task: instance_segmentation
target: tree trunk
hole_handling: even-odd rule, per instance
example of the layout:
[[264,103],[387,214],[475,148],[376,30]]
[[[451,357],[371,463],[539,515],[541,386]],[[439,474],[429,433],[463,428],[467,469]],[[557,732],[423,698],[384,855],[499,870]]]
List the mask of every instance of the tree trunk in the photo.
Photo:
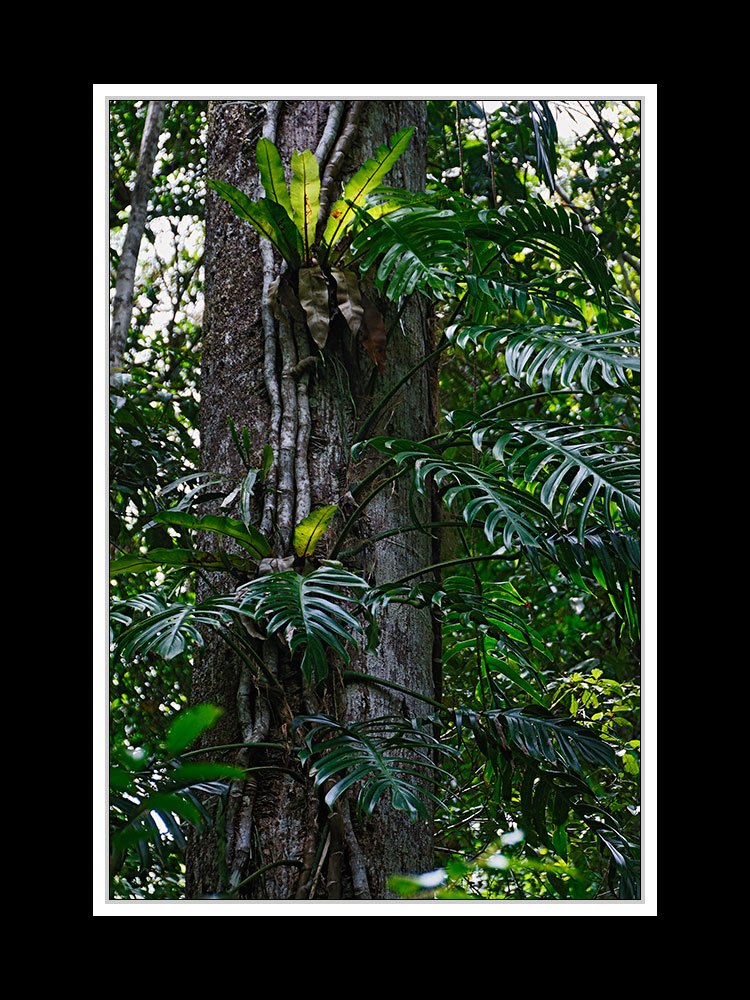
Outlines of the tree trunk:
[[[437,561],[434,539],[425,530],[386,534],[410,525],[412,509],[424,524],[436,520],[432,498],[410,493],[407,477],[394,478],[394,464],[367,481],[384,457],[371,451],[355,462],[350,451],[359,427],[392,387],[435,348],[428,304],[413,295],[399,318],[396,306],[379,298],[371,280],[361,279],[366,295],[383,316],[387,337],[385,364],[377,365],[335,310],[324,351],[317,350],[303,322],[276,323],[268,310],[267,288],[281,267],[250,224],[237,217],[226,202],[209,191],[206,209],[206,283],[201,388],[201,468],[241,479],[245,471],[229,431],[228,418],[249,433],[252,466],[261,466],[264,444],[272,443],[275,460],[266,484],[276,488],[253,496],[255,524],[264,528],[277,556],[289,555],[292,528],[308,511],[334,503],[339,510],[315,554],[326,559],[339,541],[335,555],[372,585],[396,580]],[[424,871],[434,867],[431,820],[412,821],[383,797],[371,816],[362,819],[345,796],[330,810],[293,750],[292,719],[321,711],[347,724],[387,715],[425,716],[426,703],[392,688],[367,682],[352,683],[351,672],[374,675],[433,699],[440,695],[433,671],[439,632],[426,609],[393,603],[381,614],[378,653],[367,653],[361,642],[345,672],[332,660],[328,679],[311,690],[282,640],[257,640],[255,645],[280,687],[264,685],[225,643],[209,635],[194,672],[192,701],[219,703],[226,711],[204,746],[247,742],[267,745],[230,751],[226,759],[249,769],[247,781],[233,785],[221,809],[216,831],[192,842],[188,852],[187,896],[194,898],[229,892],[246,899],[392,899],[386,883],[391,873]],[[415,126],[409,146],[383,183],[422,191],[426,164],[426,109],[423,101],[329,102],[325,101],[253,102],[218,101],[209,108],[208,177],[233,184],[255,200],[263,194],[256,167],[256,143],[264,134],[277,145],[288,176],[292,151],[313,150],[321,161],[340,166],[337,183],[347,179],[399,129]],[[367,433],[419,440],[435,433],[437,414],[437,362],[424,363],[376,416]],[[226,576],[209,581],[220,593],[236,589],[239,580]],[[372,492],[373,498],[341,539],[350,516]],[[295,373],[291,370],[307,355],[318,359]],[[352,138],[344,151],[337,143],[343,134]],[[212,592],[202,583],[199,598]]]
[[116,369],[121,365],[128,338],[132,313],[135,272],[142,238],[146,222],[149,196],[153,181],[153,169],[166,108],[166,101],[150,101],[148,109],[141,144],[126,235],[118,266],[110,336],[110,370]]

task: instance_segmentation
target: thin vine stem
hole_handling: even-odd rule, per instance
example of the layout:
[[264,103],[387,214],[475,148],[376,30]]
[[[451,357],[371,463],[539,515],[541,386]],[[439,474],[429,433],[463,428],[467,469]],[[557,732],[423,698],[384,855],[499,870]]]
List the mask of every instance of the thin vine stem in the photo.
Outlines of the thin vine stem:
[[298,859],[292,858],[285,858],[270,863],[255,871],[232,889],[229,895],[234,895],[244,886],[258,876],[276,867],[283,866],[294,866],[299,868],[303,868],[303,862]]
[[360,673],[353,671],[343,671],[342,675],[345,681],[356,682],[366,681],[392,688],[432,705],[442,711],[452,713],[454,711],[437,701],[397,683],[374,675]]
[[336,559],[344,540],[351,530],[359,516],[361,515],[366,507],[374,498],[379,493],[389,484],[401,476],[407,471],[406,468],[402,468],[396,473],[379,484],[359,505],[344,525],[331,551],[329,558]]
[[359,443],[366,438],[367,432],[377,416],[398,391],[419,369],[447,348],[450,342],[444,334],[436,349],[419,362],[404,375],[382,398],[364,421],[354,440],[353,444]]
[[254,665],[259,668],[270,685],[279,690],[284,691],[283,687],[273,676],[260,656],[248,647],[251,652],[252,660],[248,657],[242,648],[230,637],[232,635],[226,630],[220,629],[219,633],[224,640],[243,661],[249,667],[253,669]]
[[450,566],[481,561],[496,560],[515,560],[520,557],[520,553],[495,554],[475,556],[450,560],[430,565],[422,568],[397,580],[392,582],[389,586],[397,586],[404,583],[413,578],[430,572],[434,570],[441,569]]
[[288,749],[285,744],[266,742],[256,742],[248,743],[242,742],[211,746],[185,752],[181,756],[186,757],[198,754],[218,751],[230,749],[244,748],[277,749],[284,750]]
[[351,557],[357,554],[369,545],[385,538],[423,528],[427,529],[440,528],[450,528],[463,527],[466,522],[460,521],[437,521],[427,523],[420,526],[416,525],[410,525],[403,527],[391,529],[369,538],[359,545],[354,548],[346,550],[340,553],[342,558]]

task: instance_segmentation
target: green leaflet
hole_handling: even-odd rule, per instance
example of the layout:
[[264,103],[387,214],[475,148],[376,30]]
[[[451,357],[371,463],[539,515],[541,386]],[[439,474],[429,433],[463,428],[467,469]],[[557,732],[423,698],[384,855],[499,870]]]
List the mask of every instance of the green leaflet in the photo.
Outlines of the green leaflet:
[[154,522],[199,531],[208,531],[232,537],[256,557],[263,558],[271,554],[271,548],[262,534],[252,527],[246,526],[241,522],[227,517],[221,517],[209,515],[199,518],[187,511],[167,511],[159,514],[154,518]]
[[314,552],[318,542],[328,528],[333,517],[337,510],[337,505],[327,505],[312,512],[295,528],[294,537],[294,547],[296,555],[301,558],[311,556]]
[[258,202],[254,202],[245,194],[227,182],[218,181],[209,178],[206,185],[227,200],[239,217],[249,222],[276,247],[279,252],[292,267],[298,267],[301,261],[303,249],[301,237],[287,211],[278,203],[268,198],[261,198]]
[[306,315],[308,328],[315,343],[322,349],[327,341],[329,325],[329,307],[327,282],[321,269],[317,265],[309,268],[300,268],[299,272],[298,291],[299,299]]
[[557,171],[557,149],[558,135],[556,123],[548,103],[544,101],[529,101],[529,115],[535,135],[537,156],[537,172],[544,179],[551,193],[555,190],[555,175]]
[[363,206],[366,197],[380,182],[404,152],[414,130],[412,126],[397,132],[391,139],[391,149],[385,144],[380,146],[374,158],[367,160],[361,169],[354,175],[346,186],[342,198],[333,205],[323,237],[324,244],[330,247],[334,245],[354,223],[357,217],[357,209]]
[[544,700],[536,690],[531,683],[525,680],[518,670],[508,663],[495,657],[485,654],[487,662],[491,665],[493,669],[509,679],[528,694],[533,700],[546,709],[547,706]]
[[290,187],[291,197],[291,205],[294,215],[294,220],[301,237],[304,250],[304,260],[309,263],[320,209],[320,180],[318,163],[313,153],[307,150],[301,153],[294,151],[291,160],[293,174]]
[[286,183],[283,167],[278,149],[270,140],[264,138],[258,141],[256,148],[256,159],[262,184],[267,198],[281,206],[290,218],[293,214],[292,205]]
[[243,524],[248,532],[252,532],[250,503],[255,483],[260,470],[251,468],[242,483],[240,490],[240,500],[239,504]]
[[260,473],[262,481],[265,482],[268,473],[273,464],[274,458],[274,454],[272,446],[266,442],[263,449],[263,455]]

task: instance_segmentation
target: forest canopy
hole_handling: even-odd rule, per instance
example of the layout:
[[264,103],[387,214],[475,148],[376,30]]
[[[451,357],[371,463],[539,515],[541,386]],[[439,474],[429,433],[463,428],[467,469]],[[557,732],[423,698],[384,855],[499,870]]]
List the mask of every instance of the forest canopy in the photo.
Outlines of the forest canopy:
[[[263,768],[286,769],[320,801],[319,843],[310,860],[290,858],[304,905],[325,898],[371,898],[355,860],[374,820],[386,807],[430,828],[435,860],[426,870],[387,872],[388,897],[406,902],[542,903],[557,906],[642,901],[641,723],[642,595],[641,572],[641,117],[650,86],[615,98],[427,100],[424,190],[411,192],[393,182],[416,131],[404,122],[345,176],[328,169],[338,145],[296,151],[285,163],[268,129],[269,101],[247,101],[249,120],[260,123],[246,152],[263,186],[249,191],[209,171],[209,100],[107,99],[110,326],[108,381],[108,901],[185,900],[187,853],[210,841],[226,847],[214,892],[199,895],[210,909],[280,884],[260,838],[243,840],[241,798]],[[283,509],[283,453],[270,434],[259,451],[251,422],[224,417],[227,469],[207,469],[199,425],[206,396],[207,201],[272,249],[276,267],[265,284],[266,330],[305,329],[282,389],[296,392],[298,427],[306,415],[320,434],[315,389],[328,377],[347,405],[351,460],[369,471],[329,503],[304,502],[299,460],[296,507]],[[436,630],[440,665],[427,694],[368,673],[390,619],[401,607],[426,616]],[[392,434],[384,415],[407,399],[413,381],[434,372],[435,428],[418,440]],[[216,641],[239,663],[232,707],[194,697],[196,663]],[[364,680],[389,687],[399,713],[356,720],[334,711],[335,690]],[[374,542],[407,548],[419,537],[430,538],[430,558],[413,571],[382,581],[368,561]],[[414,302],[431,323],[433,346],[402,378],[389,375]],[[375,539],[358,527],[368,504],[403,489],[401,520]],[[347,99],[327,112],[340,140],[363,103]],[[300,688],[305,710],[293,711],[277,732],[258,706],[268,703],[271,720]],[[337,827],[351,874],[330,874]],[[238,743],[216,740],[236,710]],[[358,352],[361,387],[338,343]]]

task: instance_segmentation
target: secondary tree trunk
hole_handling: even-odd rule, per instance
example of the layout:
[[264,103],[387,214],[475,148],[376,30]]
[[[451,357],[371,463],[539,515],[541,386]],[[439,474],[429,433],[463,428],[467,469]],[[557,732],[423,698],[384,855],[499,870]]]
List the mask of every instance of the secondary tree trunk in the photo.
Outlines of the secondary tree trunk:
[[[380,300],[371,282],[364,282],[367,295],[382,314],[388,334],[385,366],[376,367],[359,337],[353,338],[340,317],[332,323],[323,358],[292,379],[290,369],[306,355],[320,356],[303,325],[273,333],[269,352],[266,286],[279,272],[280,260],[273,259],[250,224],[238,218],[226,202],[209,191],[206,209],[206,296],[201,385],[201,468],[239,478],[245,473],[229,431],[228,418],[249,433],[253,464],[260,467],[264,444],[271,442],[277,459],[271,472],[279,531],[268,534],[279,557],[290,553],[288,529],[310,510],[336,503],[339,512],[315,556],[326,557],[353,511],[378,485],[386,483],[373,497],[338,553],[346,566],[374,585],[392,581],[437,561],[434,538],[421,530],[376,537],[411,523],[410,508],[425,525],[437,518],[432,500],[411,492],[406,477],[392,479],[394,464],[373,478],[366,490],[356,488],[384,459],[372,452],[356,463],[349,452],[359,426],[392,386],[435,348],[428,304],[414,296],[399,318],[396,305]],[[258,648],[283,688],[283,694],[257,682],[227,645],[210,635],[194,671],[192,701],[219,703],[226,711],[204,746],[248,742],[277,745],[228,752],[226,759],[251,769],[246,783],[232,786],[214,833],[193,841],[188,850],[187,896],[197,898],[238,889],[237,898],[306,899],[390,899],[387,880],[392,873],[425,871],[434,866],[431,821],[414,821],[383,798],[371,818],[362,821],[344,798],[330,811],[293,752],[291,722],[295,716],[321,710],[347,724],[384,715],[426,715],[426,704],[389,687],[352,682],[333,665],[326,683],[309,691],[283,642],[258,640]],[[264,133],[276,143],[287,173],[292,151],[309,149],[325,157],[326,137],[352,133],[338,179],[343,181],[399,129],[416,126],[409,147],[384,182],[413,190],[423,190],[426,161],[426,109],[423,101],[339,102],[315,101],[255,103],[220,100],[209,108],[208,177],[231,183],[255,200],[262,194],[255,161],[257,141]],[[389,680],[433,699],[440,682],[433,675],[439,632],[426,610],[399,604],[382,613],[378,653],[368,654],[361,643],[349,669]],[[422,365],[378,416],[368,433],[420,440],[435,432],[437,413],[437,363]],[[257,489],[255,524],[271,529],[267,504]],[[228,576],[210,580],[219,592],[233,591],[239,581]]]
[[131,202],[131,208],[126,235],[118,267],[110,337],[110,369],[121,366],[129,332],[132,313],[135,271],[146,221],[149,196],[153,181],[153,169],[166,108],[166,101],[150,101],[145,122]]

